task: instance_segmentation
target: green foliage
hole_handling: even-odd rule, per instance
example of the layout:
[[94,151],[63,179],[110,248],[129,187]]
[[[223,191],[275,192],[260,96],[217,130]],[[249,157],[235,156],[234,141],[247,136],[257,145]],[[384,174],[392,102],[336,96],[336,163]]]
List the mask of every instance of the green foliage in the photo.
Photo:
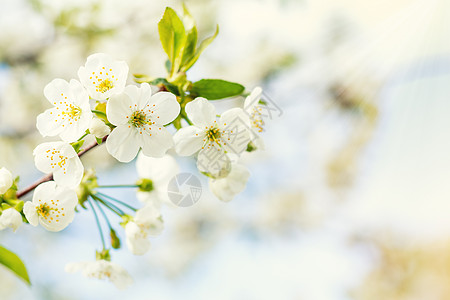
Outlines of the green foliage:
[[172,75],[178,69],[181,63],[182,56],[186,41],[186,34],[185,29],[183,23],[173,9],[169,7],[167,7],[162,18],[158,24],[158,28],[161,42],[164,50],[168,56],[172,65],[171,72]]
[[166,90],[178,96],[180,95],[180,93],[178,87],[174,84],[170,83],[164,78],[158,78],[150,82],[150,84],[155,85],[161,87]]
[[209,46],[219,33],[219,27],[217,24],[216,30],[213,36],[207,38],[201,42],[199,46],[196,50],[194,55],[182,66],[181,71],[185,72],[193,66],[200,56],[201,53],[205,50],[207,46]]
[[14,253],[7,249],[1,246],[0,247],[0,263],[12,271],[19,277],[25,281],[26,283],[30,285],[31,283],[25,266],[21,259]]
[[245,88],[241,85],[237,83],[227,81],[218,79],[203,79],[193,83],[190,92],[194,98],[199,96],[205,98],[209,100],[216,100],[239,95],[243,92]]
[[185,5],[183,5],[183,9],[184,19],[187,24],[183,24],[183,22],[172,8],[167,7],[162,18],[158,24],[160,39],[164,50],[168,56],[169,60],[166,63],[166,68],[169,73],[169,81],[171,81],[178,78],[177,74],[180,72],[184,73],[185,72],[192,67],[206,47],[214,40],[218,33],[218,26],[214,35],[202,41],[197,49],[198,31],[195,22]]

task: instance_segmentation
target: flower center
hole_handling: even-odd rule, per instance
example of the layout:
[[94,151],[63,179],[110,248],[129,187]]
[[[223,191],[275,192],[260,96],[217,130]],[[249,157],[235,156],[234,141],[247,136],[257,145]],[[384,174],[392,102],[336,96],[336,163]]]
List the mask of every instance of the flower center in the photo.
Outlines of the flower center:
[[109,90],[113,88],[114,87],[113,82],[107,78],[103,80],[97,85],[96,90],[98,92],[104,93]]
[[44,203],[45,204],[40,204],[40,205],[36,207],[37,211],[38,214],[43,217],[46,218],[49,216],[51,208],[50,207],[50,206]]
[[81,115],[82,111],[80,110],[82,109],[77,106],[72,104],[69,104],[66,108],[66,110],[61,112],[62,115],[65,116],[69,117],[71,119],[75,119],[76,122],[78,119],[77,117]]
[[66,166],[68,158],[68,157],[61,155],[60,156],[60,151],[55,149],[50,149],[46,151],[47,155],[46,156],[49,160],[50,158],[50,164],[53,170],[56,167],[62,168],[65,175],[66,173]]
[[221,136],[221,134],[218,128],[211,128],[213,129],[209,129],[206,133],[206,136],[209,140],[210,142],[214,142],[214,141],[218,143],[219,145],[219,140]]
[[265,124],[263,119],[262,116],[262,109],[259,107],[255,106],[251,114],[251,119],[252,127],[257,128],[258,132],[262,132]]
[[148,124],[146,114],[141,111],[135,111],[131,116],[129,122],[132,125],[137,128],[143,126],[144,124]]

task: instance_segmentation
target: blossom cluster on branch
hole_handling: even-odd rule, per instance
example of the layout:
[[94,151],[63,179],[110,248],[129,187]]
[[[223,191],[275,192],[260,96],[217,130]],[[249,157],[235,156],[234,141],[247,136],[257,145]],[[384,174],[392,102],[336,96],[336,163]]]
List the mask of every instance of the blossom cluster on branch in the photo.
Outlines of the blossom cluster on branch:
[[[150,237],[158,235],[163,231],[164,225],[160,207],[169,203],[167,187],[169,182],[178,172],[179,168],[174,157],[166,153],[172,148],[177,155],[196,157],[198,171],[208,177],[211,191],[222,201],[229,201],[244,190],[250,175],[248,169],[238,161],[242,153],[265,148],[259,133],[263,132],[265,102],[262,98],[262,90],[258,87],[248,94],[242,85],[218,79],[205,79],[195,82],[188,81],[186,73],[217,35],[218,31],[197,46],[197,30],[193,18],[184,6],[184,24],[172,8],[167,8],[158,26],[162,45],[168,56],[166,78],[154,78],[140,74],[134,74],[136,84],[127,84],[129,68],[126,62],[117,60],[104,53],[91,54],[78,71],[78,79],[69,80],[55,79],[45,86],[44,95],[51,107],[37,117],[36,127],[43,137],[59,137],[59,141],[44,142],[36,147],[33,152],[36,168],[47,175],[19,192],[17,186],[18,182],[6,168],[0,169],[0,200],[1,204],[0,229],[10,227],[15,231],[23,222],[36,226],[40,225],[50,231],[61,231],[73,221],[77,207],[92,211],[99,230],[102,247],[97,253],[95,262],[72,263],[66,266],[68,273],[81,270],[87,277],[108,278],[119,288],[126,288],[132,281],[128,273],[121,267],[111,262],[110,248],[118,249],[122,246],[114,225],[122,225],[126,239],[126,245],[133,254],[144,255],[150,248]],[[136,166],[140,179],[132,185],[128,183],[111,186],[98,185],[96,171],[85,169],[79,157],[104,142],[108,153],[120,162],[129,163],[137,157]],[[104,193],[101,188],[137,188],[137,199],[144,204],[141,208],[135,208],[131,204]],[[237,96],[246,96],[242,106],[229,109],[219,115],[212,101]],[[119,224],[112,224],[107,215],[106,209],[121,218]],[[109,230],[110,243],[106,243],[101,217]],[[97,141],[93,144],[84,145],[87,135],[93,135]],[[22,198],[34,189],[32,200],[24,202]]]

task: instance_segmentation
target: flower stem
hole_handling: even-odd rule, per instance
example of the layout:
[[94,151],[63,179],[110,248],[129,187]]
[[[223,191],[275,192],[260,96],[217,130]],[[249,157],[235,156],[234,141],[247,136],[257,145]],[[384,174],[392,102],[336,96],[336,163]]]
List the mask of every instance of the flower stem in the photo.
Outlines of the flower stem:
[[88,132],[87,132],[76,141],[79,141],[81,140],[88,135]]
[[100,185],[96,188],[129,188],[127,187],[131,188],[135,188],[140,186],[137,185],[134,185],[130,184],[131,185]]
[[98,192],[98,194],[109,199],[118,203],[134,211],[137,211],[137,209],[128,204],[124,202],[114,198],[108,195]]
[[95,195],[91,194],[91,197],[96,200],[103,204],[106,207],[119,216],[121,216],[125,215],[124,211],[123,211],[115,205],[109,202],[108,202],[101,198]]
[[[53,179],[53,174],[47,174],[27,187],[17,192],[16,195],[17,198],[20,198],[26,195],[33,190],[40,184],[45,182],[50,181]],[[94,148],[99,145],[96,141],[78,153],[78,157],[84,156],[83,155]],[[106,136],[101,140],[103,144],[106,140],[108,136]]]
[[98,203],[97,201],[94,201],[95,204],[103,216],[110,230],[112,229],[112,227],[108,218],[106,214],[99,204]]
[[101,238],[103,249],[106,249],[105,241],[102,230],[97,213],[94,208],[90,199],[88,197],[88,202],[90,206],[95,217],[96,223],[99,230],[99,231]]

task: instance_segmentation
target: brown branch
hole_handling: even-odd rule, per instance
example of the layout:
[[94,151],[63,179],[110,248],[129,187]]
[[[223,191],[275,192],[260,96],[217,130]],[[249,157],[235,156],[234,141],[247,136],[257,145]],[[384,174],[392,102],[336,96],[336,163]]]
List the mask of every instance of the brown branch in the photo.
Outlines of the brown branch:
[[[47,174],[38,180],[27,187],[17,192],[16,197],[20,198],[26,195],[33,190],[40,184],[45,182],[50,181],[53,179],[53,174]],[[94,142],[78,153],[79,158],[89,151],[99,145],[97,142]],[[103,143],[107,140],[108,135],[102,139],[102,143]]]

